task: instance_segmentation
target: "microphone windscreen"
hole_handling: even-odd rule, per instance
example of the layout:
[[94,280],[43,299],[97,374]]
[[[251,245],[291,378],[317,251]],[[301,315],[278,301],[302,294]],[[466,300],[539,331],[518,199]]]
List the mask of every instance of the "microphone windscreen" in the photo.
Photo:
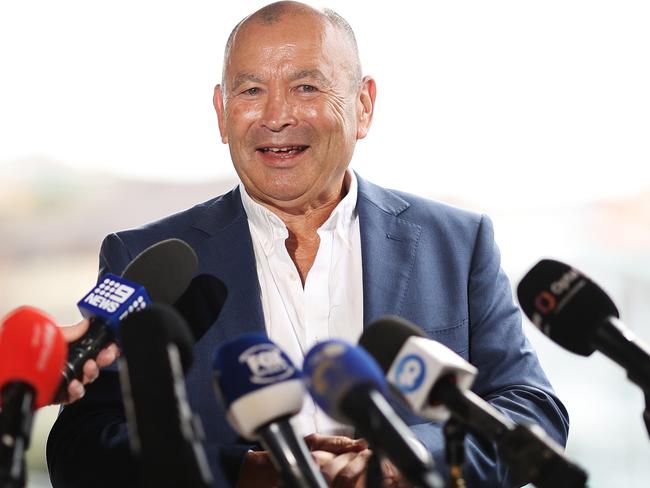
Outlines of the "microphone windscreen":
[[142,251],[128,264],[122,274],[124,278],[144,286],[152,301],[172,304],[182,295],[189,285],[198,268],[198,259],[192,248],[186,243],[179,239],[168,239],[156,243]]
[[193,347],[194,341],[191,333],[184,319],[172,306],[161,303],[152,303],[145,308],[129,315],[123,320],[120,330],[124,352],[128,359],[129,365],[135,365],[139,362],[157,361],[157,357],[163,354],[168,344],[174,344],[178,349],[184,373],[188,371],[193,361]]
[[305,392],[301,373],[292,363],[285,353],[262,333],[247,333],[220,344],[215,353],[213,363],[215,392],[227,411],[227,418],[231,425],[242,437],[253,440],[257,439],[256,430],[279,418],[295,415],[301,410]]
[[544,259],[537,263],[524,277],[518,285],[517,292],[519,302],[524,312],[535,326],[557,343],[572,352],[586,356],[590,355],[595,349],[591,344],[592,335],[602,321],[610,317],[618,317],[619,313],[614,303],[602,289],[579,271],[559,261]]
[[25,382],[33,387],[36,391],[35,408],[39,408],[50,403],[61,381],[61,374],[67,355],[67,344],[60,329],[53,320],[43,312],[35,308],[27,306],[23,306],[14,310],[4,317],[0,323],[0,387],[11,381]]
[[311,395],[323,411],[339,422],[350,423],[349,419],[340,411],[339,406],[350,391],[359,388],[375,389],[385,395],[388,395],[388,386],[381,368],[365,350],[341,340],[329,340],[315,345],[305,356],[303,370],[307,383],[307,387]]
[[185,319],[194,337],[195,342],[198,342],[218,318],[227,297],[227,290],[225,284],[218,278],[209,274],[201,274],[194,277],[191,281],[188,287],[173,305]]
[[367,326],[364,330],[359,340],[359,345],[369,352],[376,362],[380,365],[384,372],[388,372],[395,358],[398,354],[406,341],[412,336],[423,337],[427,337],[419,328],[412,323],[404,319],[397,316],[386,316],[378,319]]

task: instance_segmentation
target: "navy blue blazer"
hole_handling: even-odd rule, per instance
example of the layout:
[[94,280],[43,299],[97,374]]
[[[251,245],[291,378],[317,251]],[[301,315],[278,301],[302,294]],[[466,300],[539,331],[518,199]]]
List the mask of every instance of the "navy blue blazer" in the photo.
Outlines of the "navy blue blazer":
[[[536,422],[559,443],[565,445],[568,429],[568,414],[552,389],[522,329],[521,314],[513,302],[510,285],[502,269],[489,218],[401,192],[383,189],[358,177],[358,211],[360,223],[363,269],[364,325],[386,314],[399,315],[419,325],[430,338],[444,343],[479,369],[473,390],[516,422]],[[200,415],[206,432],[206,449],[215,477],[215,487],[234,483],[244,453],[250,446],[243,444],[227,423],[212,390],[211,357],[217,344],[247,331],[264,331],[264,322],[252,243],[238,187],[231,192],[182,212],[136,229],[109,235],[101,245],[100,276],[106,272],[120,273],[129,261],[149,245],[174,236],[192,245],[199,258],[199,272],[217,275],[227,286],[228,298],[218,320],[195,346],[195,363],[187,377],[188,398],[194,410]],[[85,398],[62,411],[49,436],[47,456],[54,487],[84,486],[83,475],[97,487],[97,478],[127,486],[133,482],[135,469],[129,456],[117,375],[106,370],[88,390]],[[490,443],[468,436],[465,476],[470,486],[509,486],[508,470]],[[398,406],[415,435],[434,455],[437,465],[445,472],[444,445],[440,425],[425,421]]]

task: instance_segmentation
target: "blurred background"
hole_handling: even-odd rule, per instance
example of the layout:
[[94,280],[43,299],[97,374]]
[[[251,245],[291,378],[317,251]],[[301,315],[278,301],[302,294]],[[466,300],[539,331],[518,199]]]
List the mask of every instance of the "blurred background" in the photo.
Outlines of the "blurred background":
[[[489,214],[493,218],[504,266],[514,285],[542,257],[560,258],[588,274],[612,296],[626,324],[650,343],[650,5],[644,1],[493,1],[380,3],[333,0],[316,6],[329,6],[347,18],[356,31],[365,73],[377,78],[378,94],[374,124],[368,138],[359,143],[351,166],[369,180]],[[140,225],[220,194],[237,184],[226,146],[221,145],[211,101],[213,87],[220,79],[223,46],[231,29],[241,18],[268,2],[115,0],[111,2],[25,0],[0,3],[0,317],[20,304],[38,305],[64,324],[79,320],[75,304],[96,280],[98,245],[108,232]],[[567,454],[590,472],[592,487],[647,486],[650,481],[650,443],[642,421],[643,397],[619,368],[596,353],[590,358],[577,357],[555,346],[525,321],[524,327],[572,420]],[[29,459],[31,487],[49,487],[43,446],[57,409],[49,406],[38,413]]]

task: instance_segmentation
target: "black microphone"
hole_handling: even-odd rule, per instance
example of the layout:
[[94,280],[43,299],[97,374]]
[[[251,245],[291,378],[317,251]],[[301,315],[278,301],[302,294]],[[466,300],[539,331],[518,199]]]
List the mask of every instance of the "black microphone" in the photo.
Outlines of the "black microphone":
[[365,329],[359,342],[378,362],[384,371],[389,382],[416,413],[435,421],[444,421],[452,416],[471,431],[486,438],[495,443],[504,460],[511,468],[513,481],[522,484],[529,482],[543,488],[576,488],[585,486],[587,475],[581,468],[565,458],[561,447],[538,426],[517,425],[469,389],[477,372],[476,368],[445,346],[426,337],[419,328],[407,321],[396,317],[385,317],[374,322]]
[[198,264],[196,255],[189,245],[178,239],[168,239],[157,243],[144,250],[128,264],[121,277],[106,274],[91,291],[78,304],[83,315],[90,320],[89,328],[81,338],[69,344],[67,361],[63,371],[63,379],[55,400],[62,401],[67,398],[67,387],[72,379],[82,379],[84,365],[87,360],[95,358],[104,347],[117,339],[119,322],[130,312],[143,306],[150,301],[168,303],[173,303],[183,296],[196,272]]
[[625,369],[630,380],[642,388],[647,396],[650,392],[650,349],[637,338],[619,319],[618,309],[608,295],[596,284],[584,274],[568,265],[555,260],[545,259],[537,263],[524,277],[518,285],[517,292],[520,305],[532,323],[555,342],[570,351],[583,356],[589,356],[597,349]]
[[192,412],[187,399],[183,373],[189,369],[193,360],[192,348],[194,341],[191,333],[183,317],[169,305],[155,303],[126,317],[121,326],[122,356],[119,360],[120,381],[129,431],[129,438],[132,450],[140,460],[141,471],[140,486],[153,487],[209,487],[213,481],[203,445],[204,436],[200,419]]
[[329,415],[336,420],[353,425],[375,451],[389,458],[405,478],[417,486],[439,488],[443,486],[442,478],[435,472],[433,460],[423,446],[417,445],[418,441],[413,437],[408,427],[400,418],[387,401],[388,387],[382,372],[375,362],[363,349],[339,340],[329,340],[316,345],[306,354],[303,368],[307,381],[308,389],[318,405]]
[[227,289],[224,283],[218,278],[209,274],[199,274],[192,279],[188,287],[182,294],[173,304],[174,307],[186,321],[192,333],[195,342],[199,341],[211,326],[215,323],[219,316],[227,297]]

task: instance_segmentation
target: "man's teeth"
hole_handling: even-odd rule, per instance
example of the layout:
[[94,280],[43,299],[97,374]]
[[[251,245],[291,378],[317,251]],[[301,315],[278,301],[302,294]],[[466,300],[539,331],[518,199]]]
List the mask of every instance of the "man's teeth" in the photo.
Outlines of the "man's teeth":
[[294,150],[298,151],[304,149],[304,146],[290,146],[292,147],[276,148],[263,148],[262,151],[264,152],[268,152],[270,151],[275,153],[284,152],[289,152]]

